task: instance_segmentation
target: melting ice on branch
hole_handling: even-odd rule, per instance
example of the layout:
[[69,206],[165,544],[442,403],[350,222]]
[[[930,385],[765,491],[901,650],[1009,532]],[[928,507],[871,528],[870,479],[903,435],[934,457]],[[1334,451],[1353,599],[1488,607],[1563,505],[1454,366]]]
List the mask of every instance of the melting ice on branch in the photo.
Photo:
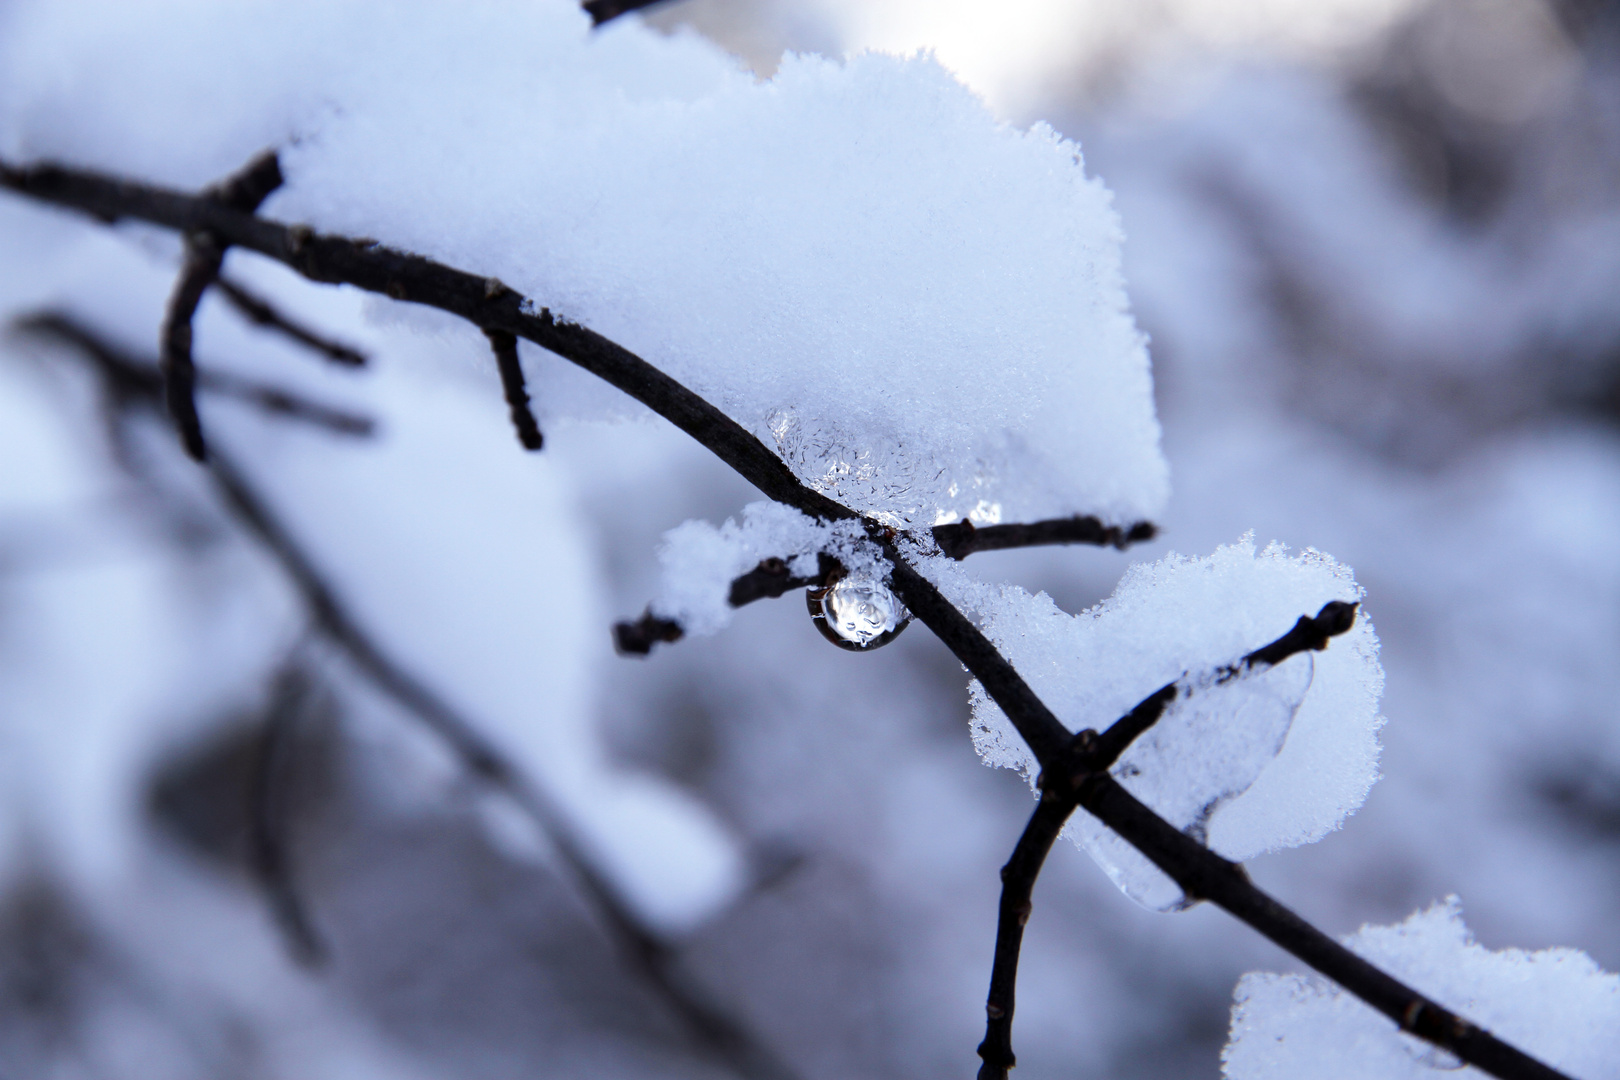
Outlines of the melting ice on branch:
[[[1603,972],[1585,953],[1572,949],[1490,951],[1473,941],[1454,896],[1391,927],[1364,927],[1344,944],[1444,1006],[1458,1012],[1566,1074],[1585,1080],[1620,1080],[1620,976]],[[1314,976],[1249,973],[1235,988],[1230,1041],[1222,1054],[1226,1080],[1436,1080],[1459,1063],[1446,1052],[1398,1031],[1392,1022],[1332,984]]]
[[[1320,839],[1360,805],[1376,776],[1378,700],[1382,685],[1375,635],[1365,616],[1321,653],[1304,653],[1248,676],[1219,680],[1212,673],[1288,630],[1301,614],[1315,612],[1328,600],[1360,601],[1362,593],[1348,570],[1317,551],[1291,555],[1277,544],[1258,552],[1248,537],[1203,559],[1171,555],[1155,564],[1133,566],[1108,601],[1079,615],[1067,615],[1042,594],[969,585],[958,568],[953,589],[975,608],[994,642],[1070,729],[1104,729],[1157,688],[1182,678],[1185,686],[1155,725],[1130,746],[1111,770],[1117,779],[1159,814],[1230,859],[1240,859]],[[1130,897],[1153,909],[1173,909],[1185,903],[1179,887],[1100,823],[1080,810],[1067,829]],[[1038,767],[1002,713],[976,683],[972,688],[975,743],[986,763],[1034,774]]]

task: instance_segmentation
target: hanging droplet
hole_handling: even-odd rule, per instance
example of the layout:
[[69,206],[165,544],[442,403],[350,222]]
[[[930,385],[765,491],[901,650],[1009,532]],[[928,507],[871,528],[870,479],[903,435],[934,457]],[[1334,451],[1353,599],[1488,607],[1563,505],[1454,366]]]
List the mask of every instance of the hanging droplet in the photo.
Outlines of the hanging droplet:
[[911,620],[911,614],[889,588],[879,579],[867,576],[851,575],[839,568],[833,572],[825,586],[810,589],[807,593],[807,605],[815,626],[828,640],[844,649],[862,651],[882,646],[893,640]]

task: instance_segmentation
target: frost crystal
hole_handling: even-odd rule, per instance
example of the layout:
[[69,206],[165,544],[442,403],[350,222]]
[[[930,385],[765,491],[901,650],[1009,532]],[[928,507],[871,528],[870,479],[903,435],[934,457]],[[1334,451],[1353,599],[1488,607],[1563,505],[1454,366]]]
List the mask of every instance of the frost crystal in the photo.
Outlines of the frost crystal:
[[[1314,614],[1329,600],[1358,601],[1363,593],[1347,569],[1315,550],[1291,556],[1277,544],[1257,553],[1250,538],[1203,558],[1169,557],[1155,564],[1132,566],[1109,601],[1076,616],[1061,612],[1047,596],[953,582],[949,590],[978,611],[992,639],[1070,730],[1104,729],[1158,687],[1185,677],[1184,691],[1114,765],[1113,776],[1159,814],[1227,857],[1238,860],[1319,839],[1361,804],[1376,775],[1378,698],[1382,685],[1375,635],[1365,616],[1321,653],[1296,656],[1271,669],[1218,683],[1207,674],[1285,633],[1301,614]],[[1082,810],[1067,830],[1132,898],[1152,909],[1169,910],[1184,905],[1180,889],[1141,855]],[[1036,773],[1038,766],[1003,714],[974,683],[974,743],[987,764]]]
[[[1463,922],[1456,896],[1392,927],[1366,927],[1344,940],[1347,946],[1421,992],[1559,1070],[1580,1080],[1620,1080],[1620,976],[1603,972],[1585,953],[1571,949],[1491,951],[1475,943]],[[1234,1080],[1440,1080],[1441,1071],[1460,1065],[1452,1055],[1399,1031],[1392,1021],[1320,977],[1250,972],[1235,988],[1230,1041],[1223,1053],[1224,1077]]]
[[[1128,310],[1120,263],[1121,230],[1107,189],[1086,175],[1077,146],[1042,124],[1021,132],[1003,124],[932,58],[787,56],[775,78],[759,84],[717,48],[689,35],[665,36],[627,19],[594,34],[575,0],[491,0],[447,6],[187,0],[109,6],[100,0],[18,0],[0,18],[0,151],[14,158],[56,158],[190,187],[214,181],[269,145],[281,148],[287,181],[265,212],[325,230],[372,237],[503,281],[556,313],[605,333],[708,397],[770,446],[812,487],[893,523],[1042,518],[1090,512],[1120,523],[1158,516],[1168,493],[1146,351]],[[538,356],[541,420],[626,409],[560,360]],[[445,342],[487,365],[481,335],[458,327]]]

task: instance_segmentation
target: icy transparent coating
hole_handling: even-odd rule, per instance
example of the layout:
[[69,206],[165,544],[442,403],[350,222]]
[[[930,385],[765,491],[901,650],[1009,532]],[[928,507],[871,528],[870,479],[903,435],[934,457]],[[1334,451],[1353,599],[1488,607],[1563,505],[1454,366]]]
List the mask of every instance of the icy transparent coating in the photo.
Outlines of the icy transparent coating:
[[[1583,952],[1567,948],[1491,951],[1473,941],[1454,896],[1391,927],[1366,927],[1344,939],[1347,946],[1428,996],[1577,1080],[1620,1080],[1620,976],[1604,972]],[[1233,1080],[1439,1080],[1460,1064],[1454,1056],[1398,1031],[1394,1023],[1318,976],[1248,973],[1236,985],[1229,1043],[1223,1052],[1224,1077]],[[1483,1075],[1471,1070],[1454,1075],[1473,1077]]]
[[[803,479],[835,498],[894,522],[1033,519],[1084,512],[1123,522],[1158,516],[1168,492],[1145,347],[1128,311],[1120,267],[1121,230],[1106,188],[1086,176],[1077,146],[1040,124],[1024,132],[996,122],[983,103],[928,56],[786,57],[776,77],[760,84],[716,48],[690,35],[665,36],[627,18],[593,34],[574,0],[501,0],[441,6],[186,0],[117,5],[81,0],[22,1],[0,13],[0,150],[15,158],[56,158],[189,186],[213,181],[267,146],[281,147],[288,183],[265,212],[416,251],[495,278],[621,342],[710,398],[777,450]],[[540,418],[604,412],[601,391],[551,359],[540,361]],[[481,365],[475,333],[450,334]]]
[[[1118,761],[1113,774],[1143,802],[1229,859],[1241,859],[1319,839],[1359,807],[1376,776],[1381,680],[1374,629],[1362,611],[1353,628],[1320,653],[1293,658],[1274,669],[1182,697]],[[1172,555],[1156,563],[1134,565],[1108,601],[1076,616],[1063,612],[1045,595],[972,582],[961,569],[936,559],[928,569],[952,597],[978,614],[992,640],[1068,727],[1102,730],[1162,685],[1226,665],[1288,631],[1301,614],[1313,615],[1329,600],[1360,601],[1362,592],[1347,567],[1312,549],[1293,556],[1278,544],[1257,552],[1251,537],[1201,558]],[[1155,910],[1181,907],[1184,898],[1173,882],[1082,810],[1066,830],[1133,899]],[[1021,769],[1032,780],[1039,767],[1001,711],[975,682],[972,687],[974,744],[988,765]]]
[[795,576],[810,577],[818,571],[817,553],[826,552],[835,556],[848,570],[869,579],[882,580],[886,571],[875,548],[867,541],[859,521],[822,523],[780,503],[756,502],[743,508],[741,524],[730,518],[720,527],[701,521],[688,521],[666,533],[658,555],[662,570],[659,593],[649,607],[655,615],[678,622],[688,635],[713,635],[728,626],[735,610],[727,602],[732,582],[767,558],[784,559]]
[[[1311,655],[1295,655],[1277,666],[1219,683],[1207,675],[1190,677],[1156,724],[1131,744],[1110,773],[1171,823],[1199,841],[1207,843],[1210,822],[1218,811],[1248,790],[1282,749],[1296,714],[1311,685],[1314,665]],[[1179,887],[1124,840],[1083,811],[1070,822],[1066,834],[1092,854],[1120,889],[1146,908],[1161,911],[1179,910],[1189,903]]]

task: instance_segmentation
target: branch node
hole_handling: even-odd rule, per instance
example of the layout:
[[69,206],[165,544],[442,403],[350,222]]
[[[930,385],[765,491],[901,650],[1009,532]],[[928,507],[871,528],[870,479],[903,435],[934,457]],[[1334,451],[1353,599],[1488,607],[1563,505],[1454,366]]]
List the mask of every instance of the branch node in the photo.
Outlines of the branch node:
[[671,643],[679,640],[685,632],[677,622],[656,616],[649,610],[638,620],[633,622],[627,621],[616,623],[613,629],[615,648],[620,655],[633,656],[649,655],[654,645],[660,642]]
[[516,337],[508,331],[486,328],[485,332],[496,359],[505,398],[509,407],[511,419],[521,445],[529,451],[537,451],[543,448],[543,437],[532,411],[518,352]]

